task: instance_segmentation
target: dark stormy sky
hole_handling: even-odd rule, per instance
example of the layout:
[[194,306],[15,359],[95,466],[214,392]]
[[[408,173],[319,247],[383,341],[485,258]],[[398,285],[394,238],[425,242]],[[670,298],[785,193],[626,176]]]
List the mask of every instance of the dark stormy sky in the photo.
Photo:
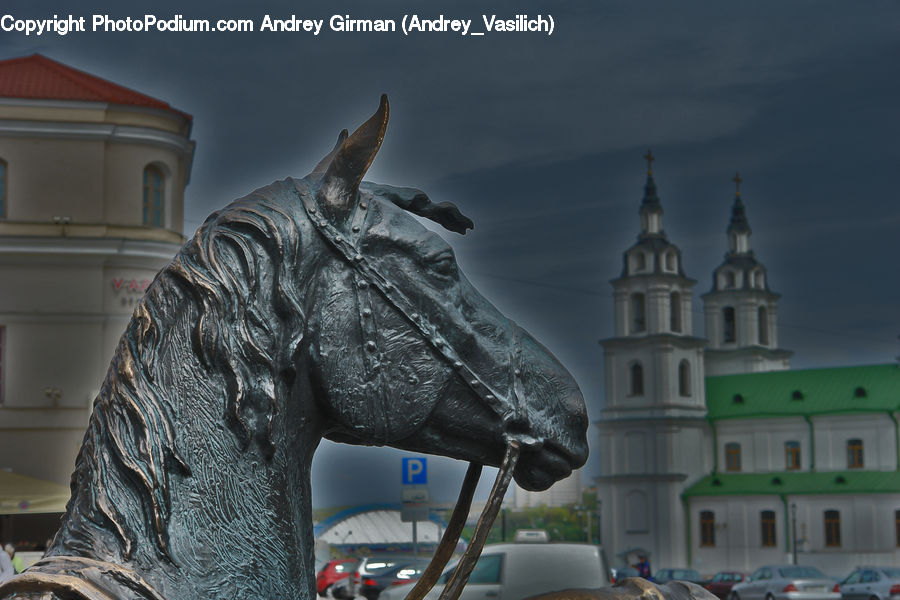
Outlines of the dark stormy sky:
[[[710,289],[712,269],[723,259],[736,171],[740,171],[756,256],[768,267],[771,287],[784,295],[779,306],[780,345],[793,351],[796,368],[891,362],[898,353],[900,285],[895,264],[900,251],[900,198],[896,182],[900,165],[900,3],[895,1],[759,0],[752,2],[619,1],[517,2],[410,0],[383,2],[138,2],[6,0],[0,10],[20,18],[93,15],[204,18],[325,18],[323,33],[92,33],[33,36],[0,32],[2,58],[39,53],[159,98],[193,115],[197,149],[185,211],[189,235],[210,211],[251,190],[287,175],[304,175],[329,148],[341,127],[354,128],[372,113],[382,92],[389,93],[393,115],[384,145],[368,179],[423,188],[436,200],[455,201],[477,224],[466,238],[447,233],[469,278],[503,310],[547,344],[577,376],[595,418],[602,401],[602,353],[597,341],[612,334],[611,279],[621,272],[621,252],[635,241],[646,165],[641,156],[651,147],[668,237],[683,250],[686,273],[695,279],[694,332],[703,335],[700,294]],[[399,499],[400,453],[385,449],[357,449],[325,443],[314,463],[314,501],[318,506]],[[490,33],[479,38],[450,33],[339,33],[327,30],[331,15],[401,20],[404,15],[473,19],[473,29],[484,30],[480,16],[521,14],[553,16],[554,33]],[[431,460],[431,494],[441,500],[454,498],[463,467],[450,460]]]

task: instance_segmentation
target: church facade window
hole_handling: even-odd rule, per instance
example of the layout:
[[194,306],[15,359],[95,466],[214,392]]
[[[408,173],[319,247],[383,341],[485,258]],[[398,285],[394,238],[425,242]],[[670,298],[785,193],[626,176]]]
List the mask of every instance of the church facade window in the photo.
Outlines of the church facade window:
[[715,546],[715,514],[711,511],[702,511],[700,514],[700,545],[706,547],[711,547]]
[[632,333],[639,333],[646,330],[646,305],[644,293],[635,293],[631,295],[632,318]]
[[681,295],[677,292],[672,292],[670,295],[670,331],[678,333],[682,332],[681,317],[682,308],[681,303]]
[[761,545],[764,547],[772,547],[776,546],[776,521],[775,512],[770,510],[765,510],[760,512],[761,536]]
[[646,258],[643,252],[637,250],[632,256],[632,268],[633,272],[640,272],[646,270]]
[[726,471],[733,472],[739,472],[742,470],[741,457],[741,447],[739,443],[734,442],[730,442],[725,445],[725,461]]
[[839,510],[826,510],[824,513],[824,535],[826,547],[841,547],[840,514]]
[[691,374],[690,363],[686,359],[679,362],[678,373],[679,395],[683,397],[687,397],[691,396]]
[[785,444],[785,470],[799,470],[801,467],[800,443],[796,441],[787,441]]
[[860,469],[864,468],[864,462],[863,441],[860,439],[851,439],[847,441],[847,469]]
[[722,308],[723,324],[723,343],[731,343],[735,342],[736,334],[735,309],[730,306]]
[[676,262],[675,253],[670,251],[665,254],[665,267],[667,271],[672,272],[676,271]]
[[165,179],[162,171],[158,166],[152,165],[148,165],[143,172],[143,224],[147,226],[158,227],[164,227],[164,212],[165,196],[164,187]]
[[630,367],[630,382],[629,391],[631,396],[642,396],[644,393],[644,382],[643,369],[641,363],[635,362]]

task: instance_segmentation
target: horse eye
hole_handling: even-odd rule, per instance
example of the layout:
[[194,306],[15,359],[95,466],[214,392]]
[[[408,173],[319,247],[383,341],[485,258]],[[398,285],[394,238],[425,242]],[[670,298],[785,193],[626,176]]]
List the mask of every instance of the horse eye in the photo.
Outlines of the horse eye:
[[447,277],[456,277],[458,271],[456,262],[452,252],[443,252],[438,255],[430,258],[428,260],[431,270],[436,274]]

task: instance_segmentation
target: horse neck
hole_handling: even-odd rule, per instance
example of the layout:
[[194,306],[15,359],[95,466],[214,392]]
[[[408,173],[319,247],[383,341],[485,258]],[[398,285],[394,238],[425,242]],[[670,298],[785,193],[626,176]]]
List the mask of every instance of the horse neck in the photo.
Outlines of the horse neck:
[[227,383],[223,375],[203,366],[191,350],[190,325],[196,318],[191,309],[181,311],[182,322],[168,328],[156,342],[154,365],[147,365],[139,356],[142,322],[136,316],[123,337],[97,401],[73,477],[73,496],[50,554],[74,554],[123,564],[135,570],[167,599],[206,597],[307,597],[314,588],[314,563],[309,474],[312,455],[319,440],[313,406],[303,380],[296,379],[289,396],[301,400],[284,403],[272,425],[271,438],[275,451],[270,455],[255,443],[244,443],[224,419]]

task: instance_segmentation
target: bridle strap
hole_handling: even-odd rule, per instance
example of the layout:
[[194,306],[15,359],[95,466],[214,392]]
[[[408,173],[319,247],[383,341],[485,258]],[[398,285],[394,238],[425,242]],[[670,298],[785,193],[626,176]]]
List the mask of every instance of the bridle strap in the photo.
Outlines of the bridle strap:
[[[359,213],[365,213],[371,200],[367,197],[357,202],[349,221],[353,224],[349,233],[343,232],[328,221],[316,204],[315,198],[303,180],[293,179],[295,190],[313,226],[329,244],[357,273],[370,286],[376,288],[384,299],[411,323],[447,363],[451,364],[459,376],[478,398],[495,412],[505,425],[518,417],[519,403],[513,387],[511,399],[500,393],[469,366],[458,353],[444,338],[426,316],[419,313],[417,307],[381,273],[357,248],[355,243],[361,235],[365,217]],[[517,327],[511,323],[511,327],[514,331]]]
[[440,542],[431,560],[414,587],[407,596],[405,600],[422,600],[429,591],[434,587],[456,548],[470,510],[473,497],[482,469],[482,465],[472,462],[469,466],[456,504]]

